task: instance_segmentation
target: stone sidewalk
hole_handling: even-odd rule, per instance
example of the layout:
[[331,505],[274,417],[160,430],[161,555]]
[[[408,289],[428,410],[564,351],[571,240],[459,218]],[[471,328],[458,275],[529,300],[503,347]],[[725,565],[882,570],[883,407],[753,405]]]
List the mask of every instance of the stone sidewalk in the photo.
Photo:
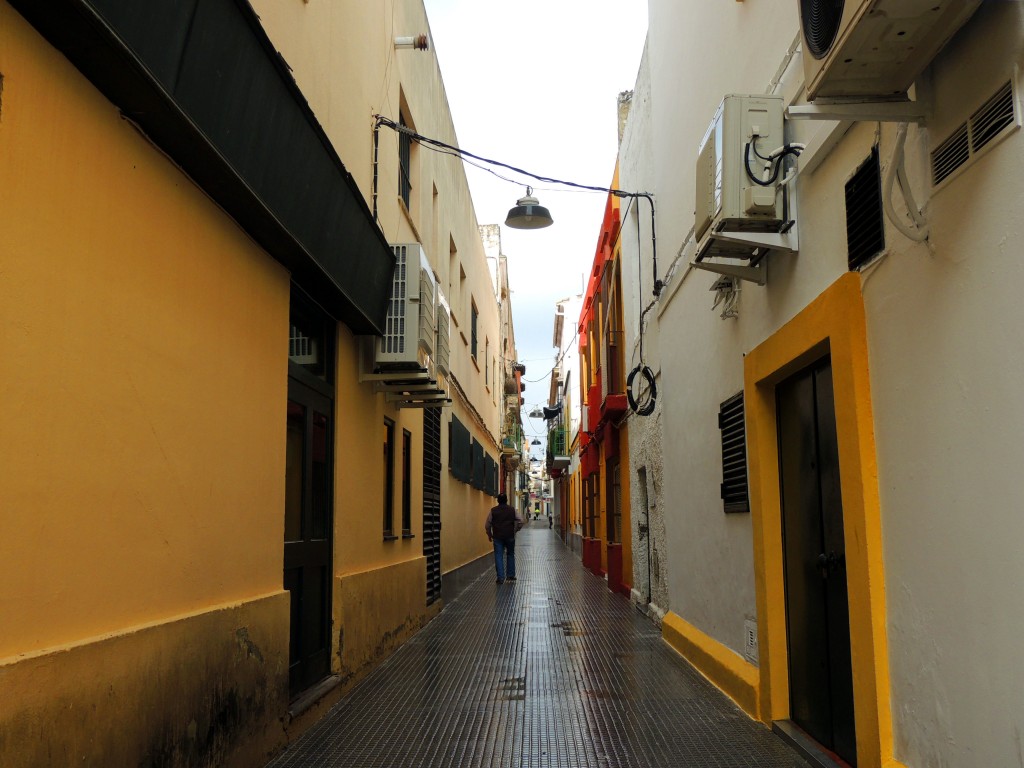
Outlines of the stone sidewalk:
[[415,768],[492,766],[496,768],[615,768],[626,767],[807,768],[807,764],[766,727],[751,720],[662,641],[658,629],[622,597],[609,592],[604,581],[589,573],[543,522],[530,525],[517,536],[518,581],[495,585],[493,568],[447,605],[441,614],[353,690],[274,762],[273,767]]

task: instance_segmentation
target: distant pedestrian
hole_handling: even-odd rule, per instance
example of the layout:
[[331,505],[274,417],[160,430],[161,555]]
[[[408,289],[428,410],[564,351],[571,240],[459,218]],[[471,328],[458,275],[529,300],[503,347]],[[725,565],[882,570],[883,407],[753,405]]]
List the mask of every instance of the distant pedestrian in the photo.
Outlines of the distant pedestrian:
[[551,513],[549,510],[548,515],[549,529],[553,528],[553,518]]
[[508,504],[507,494],[498,494],[498,505],[490,510],[485,523],[485,531],[494,548],[496,575],[496,583],[501,584],[506,580],[516,581],[515,552],[515,534],[523,527],[524,521],[515,508]]

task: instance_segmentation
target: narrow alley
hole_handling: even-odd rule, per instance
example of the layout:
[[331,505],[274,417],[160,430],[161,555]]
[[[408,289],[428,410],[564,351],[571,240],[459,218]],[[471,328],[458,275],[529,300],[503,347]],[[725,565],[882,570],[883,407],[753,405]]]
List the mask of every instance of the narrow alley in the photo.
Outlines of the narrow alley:
[[544,522],[533,522],[517,536],[517,583],[495,584],[493,569],[480,576],[431,623],[402,647],[271,764],[274,768],[298,767],[501,766],[599,767],[640,766],[768,768],[807,765],[771,731],[751,720],[664,643],[656,626],[640,615],[628,601],[608,590],[604,581],[587,571]]

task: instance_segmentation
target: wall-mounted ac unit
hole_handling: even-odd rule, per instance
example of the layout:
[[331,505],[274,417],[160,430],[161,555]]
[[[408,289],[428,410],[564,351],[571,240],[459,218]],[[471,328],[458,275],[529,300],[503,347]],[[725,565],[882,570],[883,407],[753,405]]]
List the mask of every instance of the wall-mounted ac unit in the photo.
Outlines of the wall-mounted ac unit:
[[799,0],[807,98],[856,98],[862,100],[888,100],[903,97],[916,78],[930,63],[946,43],[977,9],[981,0],[841,0]]
[[777,183],[762,185],[752,179],[751,175],[763,182],[764,159],[758,159],[783,146],[783,98],[779,96],[726,95],[699,147],[696,172],[695,238],[699,242],[708,234],[721,231],[746,232],[778,232],[782,224],[779,188]]
[[447,377],[450,373],[450,317],[451,313],[450,306],[442,292],[438,288],[437,297],[437,306],[436,323],[437,327],[434,357],[438,377]]
[[437,288],[432,271],[421,246],[417,243],[391,245],[396,258],[391,297],[385,320],[385,334],[376,342],[375,361],[378,368],[392,370],[432,370],[436,337],[435,312]]

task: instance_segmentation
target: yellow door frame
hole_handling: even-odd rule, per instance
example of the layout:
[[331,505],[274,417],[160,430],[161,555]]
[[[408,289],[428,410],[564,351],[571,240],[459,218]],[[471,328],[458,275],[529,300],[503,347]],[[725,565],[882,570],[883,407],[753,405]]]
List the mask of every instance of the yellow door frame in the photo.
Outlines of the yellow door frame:
[[862,768],[889,768],[900,765],[893,758],[892,726],[882,545],[865,314],[859,273],[846,273],[795,317],[747,355],[744,362],[744,382],[760,658],[760,717],[766,722],[789,719],[788,645],[787,640],[775,387],[781,381],[824,356],[831,353],[834,388],[845,537],[858,765]]

